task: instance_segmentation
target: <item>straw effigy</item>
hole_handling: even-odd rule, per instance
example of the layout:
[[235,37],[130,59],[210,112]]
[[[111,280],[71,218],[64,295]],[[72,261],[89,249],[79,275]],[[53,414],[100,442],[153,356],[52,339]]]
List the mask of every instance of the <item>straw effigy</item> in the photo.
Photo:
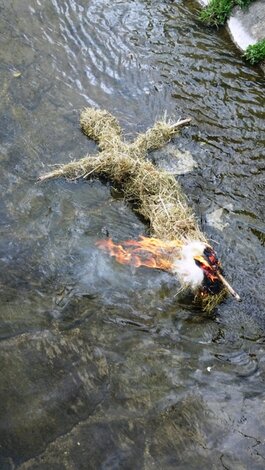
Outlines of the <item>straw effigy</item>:
[[[103,176],[111,180],[123,190],[126,200],[137,205],[137,210],[150,224],[150,234],[159,239],[171,241],[176,239],[186,244],[192,241],[198,241],[208,244],[206,237],[199,228],[195,217],[179,184],[173,175],[163,170],[156,168],[152,162],[145,160],[147,152],[160,148],[176,135],[181,127],[190,123],[191,119],[185,119],[173,124],[169,122],[159,121],[145,133],[139,134],[132,143],[125,142],[122,138],[122,131],[116,118],[106,111],[92,108],[86,108],[82,111],[80,121],[83,132],[90,138],[97,142],[101,152],[95,156],[87,155],[81,159],[61,166],[39,177],[40,181],[63,177],[70,179],[87,178],[97,176]],[[219,302],[223,300],[227,294],[227,288],[224,286],[219,293],[208,295],[198,299],[195,294],[195,300],[200,302],[203,309],[209,312],[213,310]]]

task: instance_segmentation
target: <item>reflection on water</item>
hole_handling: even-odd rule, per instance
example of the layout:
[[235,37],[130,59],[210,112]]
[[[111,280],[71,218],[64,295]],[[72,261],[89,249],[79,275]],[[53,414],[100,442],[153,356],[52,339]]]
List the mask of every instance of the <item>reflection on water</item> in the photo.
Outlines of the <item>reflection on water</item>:
[[[75,1],[3,0],[1,5],[0,144],[2,199],[0,203],[1,226],[0,329],[0,432],[1,442],[0,461],[2,469],[139,468],[197,469],[201,468],[264,469],[264,327],[264,198],[264,80],[258,70],[245,65],[224,32],[205,31],[196,19],[196,6],[192,1],[160,2],[120,0],[114,3],[107,0]],[[106,108],[118,117],[128,138],[145,129],[166,111],[171,117],[193,117],[193,125],[169,146],[153,155],[155,161],[177,172],[176,151],[186,152],[191,163],[179,178],[205,230],[222,258],[227,276],[243,298],[241,305],[230,299],[220,306],[215,317],[207,318],[176,296],[178,285],[169,274],[119,265],[96,248],[95,241],[108,233],[115,240],[135,238],[149,229],[109,184],[97,181],[72,184],[60,180],[36,185],[36,178],[51,164],[68,161],[98,150],[80,133],[78,122],[80,110],[85,104]],[[211,223],[211,214],[222,214],[218,223]]]

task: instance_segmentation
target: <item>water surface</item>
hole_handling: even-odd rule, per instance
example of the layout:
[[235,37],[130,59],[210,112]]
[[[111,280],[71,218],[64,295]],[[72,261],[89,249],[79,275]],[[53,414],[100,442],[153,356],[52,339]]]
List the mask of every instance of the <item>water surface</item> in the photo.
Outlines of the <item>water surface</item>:
[[[217,32],[201,27],[196,18],[196,4],[191,1],[144,1],[74,0],[42,2],[38,0],[2,0],[0,20],[1,41],[0,82],[1,233],[0,322],[0,435],[1,439],[0,466],[4,469],[176,469],[263,469],[265,456],[264,329],[265,234],[264,213],[264,80],[258,68],[246,66],[224,31]],[[205,231],[221,256],[227,276],[243,299],[242,304],[228,298],[210,318],[195,310],[175,295],[179,285],[169,274],[119,265],[96,248],[95,241],[108,233],[117,241],[148,233],[147,226],[109,183],[97,181],[73,183],[58,180],[36,185],[37,177],[55,163],[66,162],[97,151],[96,145],[79,132],[79,112],[86,105],[109,109],[119,120],[129,140],[166,113],[175,119],[192,116],[192,125],[170,144],[152,156],[157,163],[172,170],[177,167],[177,151],[186,152],[193,164],[178,177]]]

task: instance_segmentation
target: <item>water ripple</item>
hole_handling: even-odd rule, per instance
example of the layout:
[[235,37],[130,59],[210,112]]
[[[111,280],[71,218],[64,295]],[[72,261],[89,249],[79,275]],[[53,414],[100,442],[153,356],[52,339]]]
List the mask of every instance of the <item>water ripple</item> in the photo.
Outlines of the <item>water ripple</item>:
[[[256,442],[264,441],[264,288],[265,277],[264,226],[264,80],[257,69],[246,65],[224,31],[204,29],[197,20],[194,1],[142,0],[50,0],[2,0],[0,20],[1,39],[0,84],[1,231],[0,252],[0,340],[0,406],[1,440],[0,467],[26,469],[67,467],[84,467],[88,461],[95,468],[132,468],[139,463],[139,468],[219,468],[224,455],[227,468],[258,468],[254,448],[249,447],[244,425],[246,419],[249,436],[260,435]],[[240,304],[228,298],[211,318],[194,309],[189,300],[177,297],[178,284],[170,274],[119,265],[96,248],[95,241],[108,233],[116,240],[137,238],[149,228],[106,183],[92,181],[75,184],[58,180],[36,186],[36,177],[52,164],[66,162],[97,151],[97,147],[79,131],[79,109],[88,104],[108,109],[118,117],[126,135],[133,139],[137,132],[144,130],[166,111],[173,118],[192,116],[192,125],[152,158],[169,167],[176,149],[195,162],[190,171],[178,177],[190,202],[223,261],[227,277],[244,298]],[[208,214],[221,214],[220,226],[210,226]],[[14,70],[22,73],[15,79]]]

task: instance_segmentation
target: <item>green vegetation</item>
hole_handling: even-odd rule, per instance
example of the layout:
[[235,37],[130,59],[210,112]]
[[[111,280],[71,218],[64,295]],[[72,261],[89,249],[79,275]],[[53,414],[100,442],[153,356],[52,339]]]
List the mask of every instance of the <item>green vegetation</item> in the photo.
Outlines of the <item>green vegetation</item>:
[[[255,0],[211,0],[207,7],[203,8],[199,16],[199,19],[206,24],[210,26],[216,26],[216,27],[224,25],[231,13],[233,8],[238,5],[241,8],[245,8]],[[244,53],[243,57],[252,64],[256,64],[264,60],[265,60],[265,38],[255,44],[248,47]]]
[[224,25],[230,15],[232,10],[235,6],[239,6],[242,8],[247,7],[254,0],[211,0],[208,6],[203,9],[199,15],[199,19],[208,25],[217,26]]
[[265,59],[265,39],[262,40],[253,45],[248,46],[244,54],[244,56],[251,64],[255,64],[260,62]]

